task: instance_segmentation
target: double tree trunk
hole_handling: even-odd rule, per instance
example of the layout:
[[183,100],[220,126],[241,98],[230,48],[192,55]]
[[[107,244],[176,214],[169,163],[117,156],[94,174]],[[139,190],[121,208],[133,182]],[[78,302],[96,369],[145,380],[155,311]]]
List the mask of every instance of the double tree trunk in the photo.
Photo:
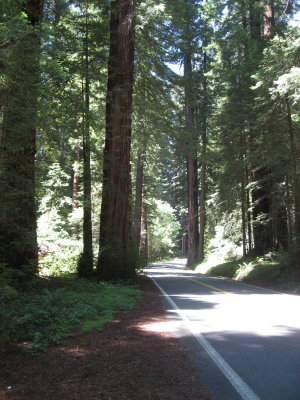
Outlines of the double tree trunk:
[[6,73],[6,100],[3,113],[3,127],[0,146],[0,245],[0,263],[4,263],[13,268],[16,276],[23,280],[26,276],[30,276],[36,272],[38,267],[38,258],[36,224],[35,173],[37,102],[38,93],[39,77],[40,42],[38,29],[42,16],[42,0],[26,0],[17,12],[23,12],[27,20],[22,22],[23,26],[18,28],[22,33],[10,48],[10,58]]
[[114,0],[111,4],[110,43],[110,50],[108,66],[108,74],[106,116],[106,133],[104,155],[102,200],[100,222],[100,244],[97,268],[98,274],[101,279],[110,280],[127,279],[135,275],[135,264],[131,241],[131,193],[130,170],[131,122],[133,81],[134,43],[134,27],[133,23],[134,13],[133,1],[129,0]]

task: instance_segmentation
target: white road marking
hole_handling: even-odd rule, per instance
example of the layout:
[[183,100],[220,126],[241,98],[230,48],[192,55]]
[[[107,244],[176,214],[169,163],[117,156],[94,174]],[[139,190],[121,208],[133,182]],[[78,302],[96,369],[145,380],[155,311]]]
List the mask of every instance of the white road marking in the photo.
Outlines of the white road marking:
[[195,331],[190,321],[184,313],[176,304],[164,290],[155,280],[156,279],[151,278],[155,284],[161,292],[172,307],[177,313],[184,322],[197,341],[203,348],[217,366],[229,381],[234,388],[239,393],[243,400],[261,400],[252,390],[247,384],[230,366],[214,348],[205,338],[201,333]]

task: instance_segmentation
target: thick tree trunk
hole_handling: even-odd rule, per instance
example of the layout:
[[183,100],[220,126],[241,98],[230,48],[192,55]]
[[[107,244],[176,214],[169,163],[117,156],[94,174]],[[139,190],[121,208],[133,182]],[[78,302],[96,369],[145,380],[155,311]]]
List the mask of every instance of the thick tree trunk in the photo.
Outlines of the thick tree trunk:
[[97,271],[101,279],[110,280],[126,279],[135,276],[135,264],[131,241],[131,196],[130,163],[131,125],[133,79],[134,45],[134,30],[133,21],[134,8],[131,0],[115,0],[111,3],[110,48],[108,67],[107,99],[106,114],[106,134],[104,156],[102,200],[100,222],[100,244]]
[[91,156],[90,135],[90,88],[89,65],[89,35],[88,6],[86,2],[86,20],[85,29],[84,52],[84,82],[85,80],[84,89],[84,106],[83,129],[83,191],[84,189],[83,198],[83,251],[78,264],[78,276],[87,278],[93,275],[93,250],[92,227],[92,212],[91,189],[91,173],[90,160]]
[[37,104],[39,77],[40,42],[37,30],[42,17],[42,0],[26,0],[19,11],[24,13],[27,18],[22,29],[22,33],[12,45],[9,65],[7,69],[7,90],[4,111],[3,132],[0,145],[0,166],[1,170],[0,179],[0,263],[6,263],[16,271],[16,278],[23,279],[38,271],[38,257],[36,227],[35,171],[36,134]]
[[194,114],[192,91],[192,72],[191,53],[187,51],[184,56],[184,68],[185,90],[185,115],[187,135],[187,174],[188,208],[188,243],[187,266],[191,266],[199,262],[199,229],[198,206],[198,188],[197,165],[197,146],[195,137]]

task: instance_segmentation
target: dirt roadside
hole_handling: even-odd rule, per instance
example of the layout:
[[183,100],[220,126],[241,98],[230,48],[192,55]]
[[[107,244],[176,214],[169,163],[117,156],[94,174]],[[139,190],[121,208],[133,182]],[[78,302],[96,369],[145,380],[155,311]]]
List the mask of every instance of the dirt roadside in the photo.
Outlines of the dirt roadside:
[[153,332],[147,328],[147,324],[158,324],[166,321],[166,315],[162,307],[158,290],[151,281],[144,281],[140,284],[144,294],[136,309],[117,315],[114,321],[106,325],[103,333],[96,330],[67,339],[60,345],[52,348],[46,353],[33,355],[22,352],[20,347],[16,346],[12,347],[0,355],[0,400],[127,400],[211,400],[210,396],[200,382],[200,372],[194,369],[182,345],[169,333]]

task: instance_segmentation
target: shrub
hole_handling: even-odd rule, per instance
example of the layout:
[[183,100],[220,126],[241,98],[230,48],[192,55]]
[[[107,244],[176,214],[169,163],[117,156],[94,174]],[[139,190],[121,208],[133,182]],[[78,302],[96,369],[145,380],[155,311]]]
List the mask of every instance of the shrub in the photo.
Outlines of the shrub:
[[208,270],[207,273],[209,275],[214,276],[218,276],[230,278],[234,278],[235,275],[237,270],[238,270],[239,266],[238,262],[233,261],[233,262],[224,263],[213,267]]

